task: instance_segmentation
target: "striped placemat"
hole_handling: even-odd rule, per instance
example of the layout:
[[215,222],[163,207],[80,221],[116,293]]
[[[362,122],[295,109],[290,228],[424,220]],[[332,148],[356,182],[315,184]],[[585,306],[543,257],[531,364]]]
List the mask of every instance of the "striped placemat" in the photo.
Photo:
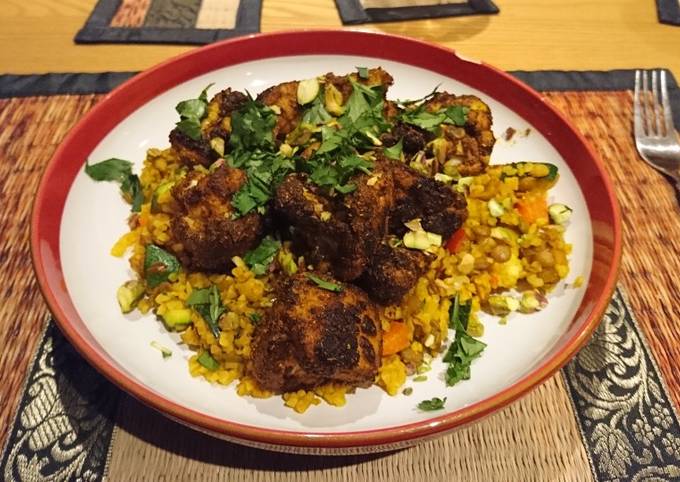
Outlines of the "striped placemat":
[[98,0],[84,27],[75,36],[75,43],[160,43],[183,44],[205,44],[232,37],[258,32],[260,28],[261,0]]
[[[369,456],[317,457],[269,453],[219,441],[174,423],[127,396],[98,375],[74,350],[55,327],[40,296],[30,265],[28,224],[31,193],[35,192],[41,171],[70,127],[101,98],[101,92],[132,74],[84,74],[32,76],[0,76],[0,177],[4,180],[0,210],[0,248],[4,269],[0,272],[5,302],[0,305],[0,372],[4,377],[0,389],[0,479],[5,480],[225,480],[229,481],[310,480],[525,480],[680,480],[680,425],[676,409],[680,402],[680,375],[674,361],[680,359],[680,305],[676,299],[680,258],[662,254],[680,252],[680,209],[670,184],[638,159],[631,135],[633,71],[606,72],[516,72],[516,76],[545,91],[545,97],[570,118],[599,151],[614,182],[624,220],[624,251],[620,284],[606,314],[591,342],[559,373],[519,401],[475,425],[406,450]],[[676,113],[680,113],[680,91],[673,81],[672,92]]]

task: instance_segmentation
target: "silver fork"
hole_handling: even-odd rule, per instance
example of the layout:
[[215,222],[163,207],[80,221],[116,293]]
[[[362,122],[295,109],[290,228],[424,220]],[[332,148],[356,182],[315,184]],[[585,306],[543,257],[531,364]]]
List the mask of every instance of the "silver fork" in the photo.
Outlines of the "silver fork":
[[680,196],[680,147],[673,122],[667,86],[665,71],[651,71],[651,92],[649,91],[648,72],[637,70],[635,77],[634,108],[634,131],[636,147],[641,156],[649,165],[673,179],[678,193]]

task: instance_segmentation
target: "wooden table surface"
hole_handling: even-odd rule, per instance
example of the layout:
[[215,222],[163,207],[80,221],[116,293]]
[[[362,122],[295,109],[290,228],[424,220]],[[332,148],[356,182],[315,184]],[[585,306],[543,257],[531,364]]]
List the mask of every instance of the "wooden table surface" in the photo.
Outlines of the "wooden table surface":
[[[501,14],[367,25],[360,28],[405,35],[441,44],[455,49],[465,56],[483,60],[506,70],[518,69],[535,70],[541,69],[598,70],[639,67],[668,67],[680,78],[680,27],[659,24],[654,0],[497,0]],[[0,8],[0,73],[131,71],[141,70],[195,47],[160,45],[75,45],[73,39],[88,17],[97,0],[2,0]],[[341,23],[333,0],[263,0],[261,31],[268,32],[293,28],[341,28]]]

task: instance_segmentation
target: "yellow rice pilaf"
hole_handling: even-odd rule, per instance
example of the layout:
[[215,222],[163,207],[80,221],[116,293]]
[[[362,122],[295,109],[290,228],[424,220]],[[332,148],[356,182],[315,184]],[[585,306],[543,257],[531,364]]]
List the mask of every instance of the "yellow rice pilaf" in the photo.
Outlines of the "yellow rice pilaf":
[[[484,329],[477,316],[481,309],[497,314],[496,293],[514,289],[516,297],[543,296],[569,273],[567,258],[572,247],[563,240],[564,228],[543,217],[528,225],[514,207],[529,196],[545,198],[547,187],[527,185],[517,167],[507,166],[490,166],[485,173],[466,180],[468,217],[464,225],[465,238],[455,252],[450,252],[443,246],[436,249],[429,269],[399,304],[383,308],[381,314],[383,330],[387,329],[391,321],[398,320],[406,323],[412,336],[408,348],[384,358],[375,383],[391,395],[396,395],[409,376],[442,352],[447,341],[449,314],[453,297],[457,295],[461,303],[470,302],[472,307],[468,330],[472,336],[481,336]],[[217,285],[222,302],[227,309],[219,322],[221,332],[217,340],[201,315],[191,309],[191,322],[181,330],[181,340],[197,353],[189,359],[189,373],[223,385],[237,383],[237,394],[261,398],[270,397],[271,393],[258,388],[254,380],[244,374],[249,358],[254,327],[253,314],[260,317],[272,303],[272,289],[268,277],[256,277],[240,258],[234,258],[234,266],[229,275],[181,272],[155,288],[148,288],[137,307],[143,314],[152,311],[161,318],[170,309],[188,309],[186,301],[192,290]],[[130,220],[131,230],[120,238],[111,249],[111,254],[120,257],[131,251],[130,265],[142,278],[145,246],[151,243],[172,246],[173,250],[181,250],[181,245],[173,244],[170,221],[174,201],[169,191],[155,198],[153,211],[150,202],[143,204],[141,212]],[[175,181],[186,171],[172,150],[149,149],[140,178],[146,200],[151,198],[161,184]],[[353,388],[337,384],[329,384],[312,390],[304,390],[283,394],[284,404],[300,413],[324,400],[331,405],[345,405],[345,397]],[[216,370],[209,370],[196,360],[206,350],[220,364]],[[492,200],[502,207],[502,214],[490,212],[488,203]],[[280,253],[278,259],[290,257],[290,253]]]

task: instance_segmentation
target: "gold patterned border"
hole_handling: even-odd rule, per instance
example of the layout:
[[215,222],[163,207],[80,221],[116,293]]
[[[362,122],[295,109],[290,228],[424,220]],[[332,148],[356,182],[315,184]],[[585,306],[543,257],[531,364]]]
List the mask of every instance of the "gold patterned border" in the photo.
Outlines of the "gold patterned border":
[[615,480],[680,480],[680,424],[675,408],[669,399],[657,366],[620,287],[616,292],[602,321],[591,340],[565,368],[562,373],[572,401],[574,411],[591,463],[591,468],[596,479],[604,481]]
[[99,480],[104,476],[108,453],[120,391],[102,377],[79,356],[54,324],[50,323],[38,348],[15,420],[0,462],[0,478],[6,482],[23,481],[68,481],[75,480],[88,481]]

